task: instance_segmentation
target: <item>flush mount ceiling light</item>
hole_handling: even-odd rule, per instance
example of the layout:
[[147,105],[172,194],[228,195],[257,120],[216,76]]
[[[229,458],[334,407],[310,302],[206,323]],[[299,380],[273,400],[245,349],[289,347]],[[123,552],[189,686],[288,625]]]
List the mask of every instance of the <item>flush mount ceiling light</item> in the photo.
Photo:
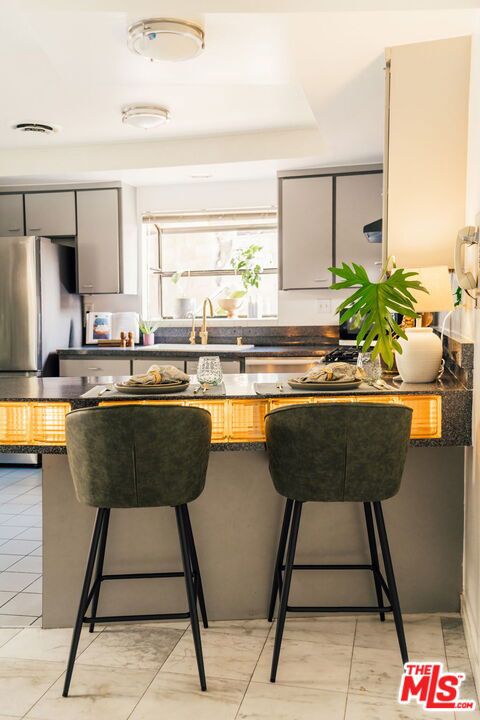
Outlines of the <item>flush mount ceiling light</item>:
[[169,114],[167,110],[159,106],[149,105],[133,105],[127,107],[122,110],[122,121],[136,128],[141,128],[146,130],[155,128],[166,123],[169,118]]
[[204,32],[202,28],[192,23],[181,20],[155,18],[140,21],[130,26],[128,32],[128,45],[132,51],[153,60],[168,61],[181,61],[191,59],[200,53],[204,47]]
[[43,134],[51,134],[57,131],[59,128],[47,124],[25,122],[27,123],[19,123],[14,125],[13,129],[23,132]]

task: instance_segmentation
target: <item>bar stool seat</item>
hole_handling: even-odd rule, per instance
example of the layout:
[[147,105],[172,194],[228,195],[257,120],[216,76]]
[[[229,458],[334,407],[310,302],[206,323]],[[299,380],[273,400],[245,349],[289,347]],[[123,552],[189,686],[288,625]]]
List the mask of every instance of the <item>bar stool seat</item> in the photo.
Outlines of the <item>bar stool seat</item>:
[[[394,496],[399,490],[409,444],[412,410],[404,406],[364,403],[347,404],[323,403],[316,405],[293,405],[275,409],[266,416],[266,439],[270,473],[277,492],[286,498],[286,502],[273,577],[268,619],[272,622],[278,598],[279,606],[270,681],[275,683],[287,612],[304,613],[349,613],[378,612],[381,621],[385,621],[385,613],[393,612],[402,661],[409,662],[399,600],[381,502]],[[295,555],[302,510],[304,502],[363,502],[371,563],[357,564],[295,564]],[[292,575],[295,570],[367,570],[372,572],[377,600],[377,606],[293,606],[288,604]],[[380,569],[375,531],[374,517],[383,559],[385,578]]]
[[[198,602],[204,626],[209,627],[200,571],[187,504],[198,498],[204,489],[211,441],[211,414],[200,408],[173,405],[145,406],[134,405],[85,408],[70,412],[66,418],[66,443],[69,463],[78,502],[97,508],[97,512],[77,615],[74,627],[63,692],[64,697],[68,696],[82,625],[88,623],[90,632],[94,631],[95,623],[134,621],[190,619],[196,654],[201,690],[207,690],[197,609]],[[162,507],[175,507],[183,571],[168,572],[104,574],[104,566],[111,509],[121,508]],[[184,577],[188,603],[188,612],[103,616],[97,615],[101,586],[104,581],[152,578],[173,578]]]

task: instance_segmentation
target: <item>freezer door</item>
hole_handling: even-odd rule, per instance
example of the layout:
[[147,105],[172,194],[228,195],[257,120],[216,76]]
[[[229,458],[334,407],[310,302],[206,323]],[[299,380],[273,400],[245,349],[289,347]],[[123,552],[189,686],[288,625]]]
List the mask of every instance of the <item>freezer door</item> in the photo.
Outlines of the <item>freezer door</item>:
[[35,237],[0,237],[0,371],[36,371],[38,366],[38,312],[39,308],[37,260],[37,241]]

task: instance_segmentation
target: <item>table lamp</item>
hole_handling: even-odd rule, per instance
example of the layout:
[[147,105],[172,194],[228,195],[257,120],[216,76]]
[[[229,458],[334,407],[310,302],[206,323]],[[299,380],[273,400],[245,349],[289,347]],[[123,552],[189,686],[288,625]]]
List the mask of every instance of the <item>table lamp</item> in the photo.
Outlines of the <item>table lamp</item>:
[[[396,353],[396,362],[399,373],[403,381],[413,383],[427,383],[435,381],[438,377],[441,369],[443,352],[442,343],[439,336],[433,332],[432,328],[421,325],[422,319],[418,317],[416,326],[405,330],[408,340],[399,338],[399,343],[402,348],[402,354]],[[415,311],[421,314],[452,310],[454,306],[449,270],[447,266],[433,266],[420,268],[408,268],[405,272],[415,272],[419,274],[413,279],[419,280],[429,293],[411,291],[416,298]]]

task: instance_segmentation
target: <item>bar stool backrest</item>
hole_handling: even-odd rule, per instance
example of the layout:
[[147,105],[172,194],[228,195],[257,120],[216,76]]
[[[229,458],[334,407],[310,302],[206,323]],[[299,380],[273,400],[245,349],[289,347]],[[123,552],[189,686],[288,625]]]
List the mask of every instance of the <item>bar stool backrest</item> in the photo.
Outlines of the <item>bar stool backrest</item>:
[[79,502],[95,507],[116,508],[175,506],[191,502],[200,495],[204,487],[211,441],[211,416],[205,409],[173,405],[155,406],[125,405],[79,409],[68,414],[66,420],[66,442],[69,464]]
[[363,403],[323,403],[319,404],[290,406],[275,409],[266,416],[266,435],[270,472],[277,492],[283,496],[298,501],[356,501],[363,502],[380,501],[393,496],[398,492],[404,468],[410,435],[412,410],[403,406]]

